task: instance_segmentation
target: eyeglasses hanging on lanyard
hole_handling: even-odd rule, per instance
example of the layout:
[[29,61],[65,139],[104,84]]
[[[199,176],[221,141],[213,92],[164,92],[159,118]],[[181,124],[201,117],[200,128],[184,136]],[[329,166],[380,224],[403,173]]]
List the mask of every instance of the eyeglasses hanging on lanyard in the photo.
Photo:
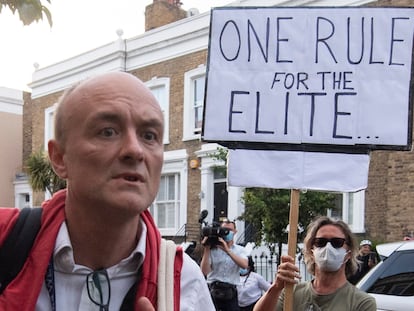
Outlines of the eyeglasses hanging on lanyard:
[[86,278],[87,286],[87,290],[89,298],[93,303],[99,306],[100,311],[109,311],[110,293],[110,283],[108,275],[106,269],[102,269],[89,273]]

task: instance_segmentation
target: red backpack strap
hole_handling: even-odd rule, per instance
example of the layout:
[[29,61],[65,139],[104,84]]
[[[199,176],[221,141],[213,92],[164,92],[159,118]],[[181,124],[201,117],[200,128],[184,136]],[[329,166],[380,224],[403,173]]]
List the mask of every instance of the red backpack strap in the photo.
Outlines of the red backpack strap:
[[175,311],[179,311],[180,309],[180,298],[181,292],[180,294],[181,284],[181,271],[183,263],[183,250],[181,246],[177,246],[176,250],[176,254],[174,262],[174,309]]

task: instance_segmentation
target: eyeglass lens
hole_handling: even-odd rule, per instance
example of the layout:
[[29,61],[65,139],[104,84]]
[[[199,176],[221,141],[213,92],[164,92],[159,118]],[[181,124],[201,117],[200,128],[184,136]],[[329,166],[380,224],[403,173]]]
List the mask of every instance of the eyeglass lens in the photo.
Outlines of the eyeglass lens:
[[87,289],[90,300],[97,305],[100,306],[100,310],[104,311],[108,310],[110,298],[110,287],[109,278],[106,270],[99,270],[88,274],[87,279]]
[[339,248],[343,246],[346,240],[343,238],[333,238],[329,239],[325,238],[315,238],[313,244],[317,247],[324,247],[329,241],[334,248]]

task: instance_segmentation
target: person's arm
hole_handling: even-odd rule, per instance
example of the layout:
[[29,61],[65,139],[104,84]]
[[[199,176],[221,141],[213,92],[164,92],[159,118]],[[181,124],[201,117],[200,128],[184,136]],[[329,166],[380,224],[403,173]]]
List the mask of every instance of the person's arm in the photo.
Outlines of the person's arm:
[[282,262],[279,266],[274,282],[266,292],[259,300],[256,304],[253,310],[256,311],[263,311],[276,310],[276,306],[280,295],[286,283],[295,284],[297,283],[297,278],[300,278],[299,271],[298,267],[294,263],[294,259],[289,256],[282,256],[281,258]]
[[230,258],[240,267],[245,269],[248,268],[248,259],[240,256],[236,254],[229,249],[229,251],[227,253]]
[[206,276],[211,272],[210,256],[211,248],[209,245],[205,245],[205,243],[208,237],[204,237],[201,244],[205,247],[204,248],[202,258],[200,265],[201,270],[205,277]]
[[280,289],[273,283],[270,287],[255,305],[253,311],[265,311],[276,310],[276,307],[278,299],[281,293],[282,289]]
[[265,292],[270,288],[271,284],[262,277],[261,275],[254,272],[252,272],[256,274],[257,278],[258,286],[261,290]]
[[218,246],[221,249],[240,267],[245,269],[248,268],[248,261],[247,257],[243,257],[232,252],[226,241],[223,238],[219,237],[218,239],[220,243]]

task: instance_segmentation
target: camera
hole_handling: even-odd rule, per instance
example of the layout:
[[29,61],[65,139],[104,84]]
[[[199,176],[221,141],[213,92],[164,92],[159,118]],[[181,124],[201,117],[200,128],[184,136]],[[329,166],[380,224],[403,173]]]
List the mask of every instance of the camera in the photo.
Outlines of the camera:
[[203,238],[207,236],[208,238],[205,243],[205,245],[215,246],[219,243],[218,239],[219,237],[223,238],[228,234],[230,230],[227,228],[220,227],[219,225],[215,225],[211,226],[207,226],[203,227],[202,232],[202,234]]

